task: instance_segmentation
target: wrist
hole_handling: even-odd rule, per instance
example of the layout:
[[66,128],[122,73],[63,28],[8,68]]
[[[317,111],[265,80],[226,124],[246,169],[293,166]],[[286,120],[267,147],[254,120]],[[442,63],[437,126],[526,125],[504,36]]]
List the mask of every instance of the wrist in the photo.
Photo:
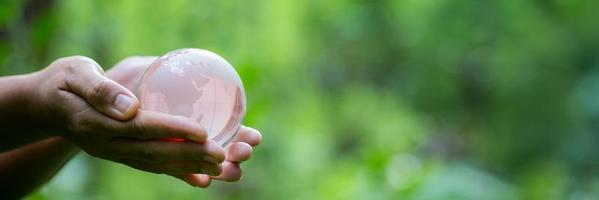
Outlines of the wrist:
[[14,122],[20,122],[24,123],[30,116],[29,108],[30,102],[28,85],[31,80],[30,74],[23,75],[17,75],[4,77],[0,78],[0,85],[4,86],[0,88],[0,109],[4,115],[0,116],[4,119],[5,124],[12,129],[21,128],[19,127],[26,128],[20,125],[22,124]]
[[80,148],[66,138],[59,136],[54,136],[56,137],[51,137],[47,139],[49,141],[55,145],[57,150],[61,152],[64,157],[68,157],[69,158],[81,150]]
[[33,81],[32,80],[33,74],[25,74],[23,75],[18,75],[2,77],[0,79],[0,108],[0,126],[4,130],[0,135],[7,140],[0,150],[5,150],[32,142],[49,136],[49,134],[41,128],[45,126],[35,117],[35,113],[31,109],[31,103],[33,98],[31,91]]
[[21,93],[21,102],[24,106],[23,113],[27,121],[31,124],[35,124],[35,130],[32,130],[32,134],[37,134],[44,137],[56,136],[55,132],[58,131],[54,128],[56,118],[49,107],[50,100],[42,93],[46,85],[44,82],[45,78],[40,75],[42,71],[21,75],[22,84],[20,89]]

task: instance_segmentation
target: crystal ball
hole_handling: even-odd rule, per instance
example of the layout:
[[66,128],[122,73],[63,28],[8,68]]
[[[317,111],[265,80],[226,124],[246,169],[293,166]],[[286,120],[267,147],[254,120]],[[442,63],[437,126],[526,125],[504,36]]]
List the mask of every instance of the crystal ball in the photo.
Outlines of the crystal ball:
[[245,94],[241,79],[231,64],[215,53],[205,50],[188,48],[172,51],[160,57],[150,65],[143,75],[138,85],[137,96],[141,103],[141,109],[159,112],[186,117],[198,123],[208,131],[208,138],[224,146],[236,135],[245,114],[246,104]]

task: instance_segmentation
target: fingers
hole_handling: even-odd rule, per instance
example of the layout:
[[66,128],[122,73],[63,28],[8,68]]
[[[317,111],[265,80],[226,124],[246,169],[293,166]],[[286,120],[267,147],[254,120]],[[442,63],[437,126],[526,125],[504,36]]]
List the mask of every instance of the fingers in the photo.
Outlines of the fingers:
[[252,152],[252,148],[249,144],[242,142],[235,142],[228,146],[226,152],[226,161],[224,161],[222,165],[223,169],[221,174],[212,178],[219,180],[230,182],[234,182],[240,180],[242,176],[242,171],[239,164],[240,162],[248,160],[251,156]]
[[176,138],[185,139],[198,142],[202,142],[206,141],[208,133],[197,123],[185,117],[170,115],[158,112],[139,110],[137,114],[130,120],[126,121],[115,120],[100,113],[94,109],[85,109],[81,112],[78,112],[74,115],[70,117],[70,131],[78,133],[103,133],[103,137],[113,137],[134,138],[142,140],[170,138]]
[[122,163],[134,168],[145,171],[154,173],[163,174],[175,175],[194,174],[199,173],[211,175],[217,175],[221,173],[222,169],[218,164],[209,163],[205,162],[189,161],[180,161],[157,163],[151,163],[135,160],[125,159],[120,161]]
[[248,160],[251,156],[253,150],[252,147],[260,144],[262,138],[260,133],[256,130],[248,127],[242,126],[240,129],[238,134],[234,141],[226,149],[226,160],[222,164],[222,171],[220,175],[211,177],[204,174],[193,174],[179,175],[175,176],[192,186],[205,188],[209,186],[211,182],[211,179],[215,179],[227,182],[232,182],[239,181],[242,177],[242,170],[239,164],[240,162]]
[[143,141],[127,139],[115,139],[108,144],[108,148],[113,155],[119,155],[119,158],[124,159],[136,160],[151,163],[157,163],[186,160],[187,161],[211,163],[215,165],[224,161],[224,151],[217,142],[207,141],[203,143],[189,142],[167,142],[155,140],[153,141]]
[[207,140],[207,131],[197,123],[196,123],[189,119],[179,116],[175,116],[157,112],[140,110],[133,119],[125,122],[112,120],[106,120],[98,124],[99,127],[104,127],[112,134],[117,137],[135,138],[145,140],[151,139],[172,138],[179,138],[186,139],[198,142],[203,142]]
[[233,141],[234,142],[243,142],[248,144],[252,146],[256,146],[260,144],[262,139],[262,134],[261,136],[260,132],[253,128],[244,126],[242,125],[236,137]]
[[251,156],[253,150],[251,146],[249,144],[242,142],[235,142],[228,146],[225,151],[225,159],[228,161],[236,162],[240,162],[248,160]]
[[183,181],[192,186],[197,187],[207,188],[211,183],[211,179],[215,179],[227,182],[232,182],[239,181],[242,177],[242,171],[239,165],[235,163],[225,161],[222,166],[222,173],[215,177],[211,177],[205,174],[195,174],[173,175],[173,176]]
[[122,120],[126,120],[130,118],[135,114],[139,107],[139,102],[132,92],[127,89],[116,82],[104,76],[102,68],[93,60],[82,56],[74,56],[60,59],[58,62],[64,66],[65,72],[65,79],[66,89],[82,97],[86,102],[90,104],[97,110],[115,119]]
[[226,150],[226,156],[225,160],[222,165],[223,170],[221,174],[217,176],[212,178],[228,182],[234,182],[240,180],[242,176],[242,171],[239,164],[240,162],[248,160],[251,156],[253,150],[252,146],[255,146],[260,144],[262,137],[260,133],[255,129],[243,126],[242,125],[237,136],[231,145],[228,146]]
[[222,165],[222,173],[216,177],[212,177],[212,178],[228,182],[233,182],[238,181],[241,179],[242,175],[242,171],[238,163],[228,161],[224,161]]
[[258,145],[261,141],[262,136],[257,130],[248,127],[242,126],[240,129],[238,134],[232,143],[225,149],[226,155],[225,159],[228,161],[237,162],[242,162],[248,160],[251,156],[253,150],[252,146]]
[[210,184],[211,183],[211,179],[210,176],[203,174],[187,174],[183,175],[172,175],[175,177],[184,181],[188,184],[195,187],[207,188]]

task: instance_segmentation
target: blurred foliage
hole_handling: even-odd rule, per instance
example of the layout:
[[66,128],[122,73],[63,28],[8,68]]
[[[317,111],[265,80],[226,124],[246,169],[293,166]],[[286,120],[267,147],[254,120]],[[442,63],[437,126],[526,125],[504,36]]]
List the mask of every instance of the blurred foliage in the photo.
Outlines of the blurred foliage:
[[599,36],[599,2],[590,0],[516,0],[494,1],[459,0],[325,0],[287,1],[271,0],[239,1],[191,0],[158,1],[154,0],[34,0],[26,1],[4,0],[0,5],[0,72],[5,75],[29,72],[40,69],[59,57],[78,54],[92,57],[107,69],[121,59],[133,55],[160,55],[174,49],[193,47],[215,51],[233,63],[242,77],[247,91],[249,106],[245,123],[261,130],[264,136],[263,144],[255,150],[252,160],[243,165],[245,174],[241,183],[215,183],[207,190],[189,187],[184,183],[166,176],[137,171],[122,165],[93,158],[83,152],[70,162],[52,182],[28,198],[33,199],[400,199],[599,199]]

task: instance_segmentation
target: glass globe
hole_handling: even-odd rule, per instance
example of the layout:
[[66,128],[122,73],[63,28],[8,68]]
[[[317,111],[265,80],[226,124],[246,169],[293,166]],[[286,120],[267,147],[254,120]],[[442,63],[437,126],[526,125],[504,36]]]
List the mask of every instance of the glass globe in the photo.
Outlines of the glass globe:
[[239,128],[246,109],[246,102],[244,90],[241,79],[232,66],[225,59],[210,51],[190,48],[172,51],[154,61],[143,75],[139,83],[137,93],[138,98],[141,102],[141,109],[161,112],[186,117],[198,123],[207,130],[209,139],[213,140],[224,146],[235,136]]

